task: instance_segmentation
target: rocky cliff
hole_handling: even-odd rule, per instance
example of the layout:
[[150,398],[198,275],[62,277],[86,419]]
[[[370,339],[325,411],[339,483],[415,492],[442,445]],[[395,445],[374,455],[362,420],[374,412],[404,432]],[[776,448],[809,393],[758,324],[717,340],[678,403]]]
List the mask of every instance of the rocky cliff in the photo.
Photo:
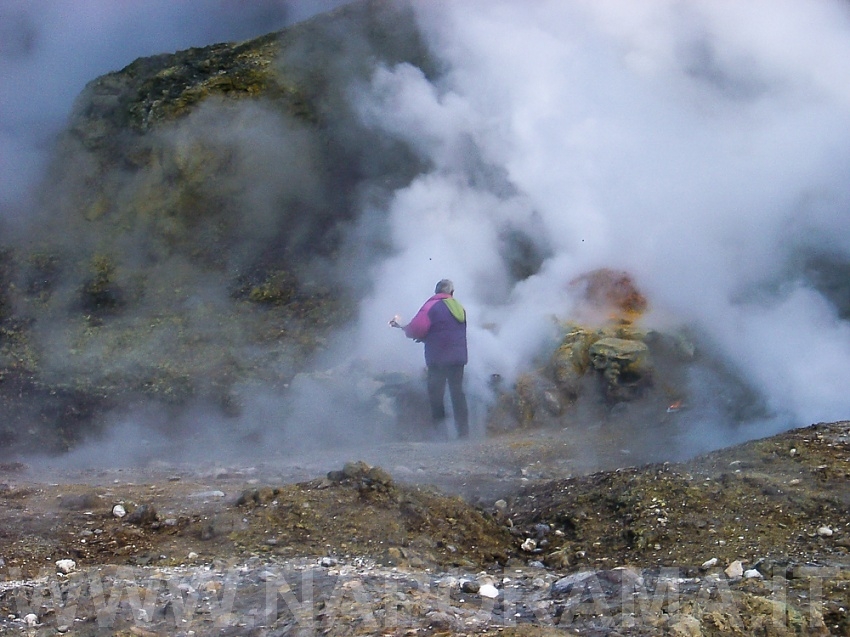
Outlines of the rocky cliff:
[[357,278],[337,276],[353,248],[345,233],[363,196],[379,197],[391,185],[406,182],[417,168],[406,149],[357,123],[345,96],[378,64],[408,62],[429,73],[434,71],[408,12],[395,2],[360,2],[302,24],[247,42],[227,43],[142,59],[91,82],[78,99],[42,191],[41,206],[25,237],[8,238],[0,256],[0,390],[5,418],[0,436],[7,448],[67,449],[88,429],[103,427],[105,412],[142,400],[175,407],[200,400],[216,403],[225,415],[239,411],[237,386],[257,381],[279,389],[325,341],[329,330],[351,318]]
[[[377,67],[405,64],[434,80],[441,70],[428,51],[407,5],[382,0],[354,3],[296,26],[246,42],[221,44],[136,60],[127,67],[93,80],[79,97],[42,190],[41,206],[24,237],[10,238],[0,253],[0,397],[6,417],[0,427],[0,439],[8,450],[68,450],[90,432],[105,431],[134,409],[155,410],[155,422],[179,431],[185,410],[202,405],[207,418],[228,420],[242,414],[246,397],[257,391],[281,395],[317,352],[356,315],[358,296],[369,287],[368,269],[389,252],[387,222],[379,212],[393,192],[426,169],[419,155],[401,141],[363,123],[357,112],[357,95]],[[484,417],[490,430],[574,424],[579,407],[605,420],[628,403],[630,421],[668,419],[668,406],[688,402],[685,389],[689,372],[697,363],[721,381],[721,411],[760,409],[744,384],[719,361],[707,360],[695,334],[662,334],[640,326],[648,302],[627,274],[602,268],[573,282],[584,294],[586,315],[557,317],[560,339],[516,381],[504,386],[493,376],[494,409]],[[365,408],[367,421],[416,419],[404,406],[422,399],[418,379],[375,379]],[[520,279],[534,274],[532,254],[508,268]],[[324,375],[318,390],[331,396],[333,376]],[[522,252],[522,234],[515,232],[516,247],[506,252]],[[369,225],[355,223],[370,213]]]

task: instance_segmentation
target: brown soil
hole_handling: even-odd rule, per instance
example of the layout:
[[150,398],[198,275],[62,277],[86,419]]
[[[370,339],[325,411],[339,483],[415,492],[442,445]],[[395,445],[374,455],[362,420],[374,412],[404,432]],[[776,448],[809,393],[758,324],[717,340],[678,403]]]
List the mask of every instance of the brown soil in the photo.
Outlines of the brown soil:
[[[171,567],[220,561],[243,562],[251,559],[326,558],[343,561],[364,558],[409,572],[494,571],[541,562],[555,575],[626,566],[641,569],[678,568],[685,578],[705,574],[703,563],[715,557],[720,568],[737,560],[769,577],[790,577],[811,565],[833,569],[823,586],[825,624],[832,634],[850,635],[850,491],[850,422],[816,425],[704,455],[688,462],[655,464],[557,478],[577,452],[551,432],[528,432],[463,445],[437,444],[435,455],[444,459],[417,474],[397,464],[400,479],[364,462],[349,462],[325,475],[296,481],[298,472],[278,473],[278,481],[264,479],[262,470],[250,467],[192,472],[171,467],[76,472],[74,481],[42,481],[34,468],[19,464],[0,465],[0,551],[7,580],[34,577],[62,558],[74,559],[78,568],[111,565]],[[428,485],[459,462],[484,456],[505,469],[502,473],[471,470],[443,483],[444,491]],[[510,634],[543,635],[550,629],[525,626]],[[0,612],[14,616],[11,596],[0,596]],[[112,509],[120,503],[128,514],[118,518]],[[758,583],[743,583],[752,594]],[[801,596],[807,583],[798,578]],[[405,450],[417,455],[424,447]]]

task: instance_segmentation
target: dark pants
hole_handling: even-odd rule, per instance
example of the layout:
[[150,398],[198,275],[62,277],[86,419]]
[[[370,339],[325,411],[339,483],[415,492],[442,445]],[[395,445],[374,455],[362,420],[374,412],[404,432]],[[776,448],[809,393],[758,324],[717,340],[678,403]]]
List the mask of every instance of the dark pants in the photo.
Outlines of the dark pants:
[[432,365],[428,368],[427,385],[432,417],[436,424],[446,418],[444,398],[446,384],[448,384],[454,417],[459,436],[468,437],[468,411],[466,399],[463,390],[464,365]]

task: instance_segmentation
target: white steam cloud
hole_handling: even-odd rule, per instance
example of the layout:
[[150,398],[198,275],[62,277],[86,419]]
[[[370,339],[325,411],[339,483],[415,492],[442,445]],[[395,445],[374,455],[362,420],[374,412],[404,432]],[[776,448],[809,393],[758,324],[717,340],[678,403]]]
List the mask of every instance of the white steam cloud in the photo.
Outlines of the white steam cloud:
[[[434,168],[394,195],[389,211],[395,255],[375,271],[375,293],[364,303],[361,339],[371,351],[398,365],[398,345],[377,332],[399,310],[409,318],[440,278],[451,277],[470,314],[471,376],[479,385],[492,371],[510,375],[523,367],[542,340],[548,315],[567,317],[574,306],[567,287],[573,278],[600,266],[631,272],[651,303],[650,327],[679,322],[700,326],[764,396],[780,422],[797,426],[850,415],[850,327],[834,299],[828,299],[804,275],[802,263],[810,256],[850,262],[850,23],[850,4],[839,0],[734,2],[659,0],[454,1],[414,3],[432,48],[450,70],[436,84],[408,64],[378,70],[359,104],[363,118],[371,125],[408,140]],[[546,256],[538,273],[513,285],[499,256],[501,231],[506,225],[526,230]],[[421,353],[409,347],[410,365]]]
[[[578,309],[569,282],[596,267],[629,271],[650,302],[649,327],[695,325],[764,397],[776,419],[745,435],[850,416],[850,395],[844,385],[850,374],[850,304],[834,281],[835,268],[850,268],[850,5],[844,0],[533,0],[412,0],[412,5],[432,52],[442,65],[437,79],[408,64],[377,68],[369,84],[350,94],[363,124],[408,143],[430,168],[375,209],[363,209],[354,237],[372,237],[388,228],[392,256],[377,263],[350,265],[353,276],[371,281],[356,331],[331,353],[326,368],[352,358],[386,371],[414,372],[423,366],[422,350],[386,326],[396,312],[408,320],[443,277],[451,278],[470,316],[468,386],[476,417],[492,373],[510,380],[527,367],[553,334],[552,315],[567,319]],[[19,216],[74,99],[87,81],[141,56],[262,34],[344,3],[216,0],[121,2],[102,0],[70,3],[0,1],[0,77],[4,77],[0,116],[0,223]],[[301,377],[301,400],[291,406],[298,437],[350,444],[354,435],[324,421],[351,417],[348,395],[330,396]],[[242,420],[274,428],[281,403],[275,397],[249,404]],[[254,174],[263,174],[264,158],[276,157],[278,133],[263,125],[244,138],[260,142]],[[527,272],[519,277],[504,254],[519,248]],[[261,194],[278,190],[252,189],[257,210],[274,210]],[[387,436],[378,422],[373,439]],[[522,235],[520,247],[505,238]],[[711,424],[699,434],[711,438]]]

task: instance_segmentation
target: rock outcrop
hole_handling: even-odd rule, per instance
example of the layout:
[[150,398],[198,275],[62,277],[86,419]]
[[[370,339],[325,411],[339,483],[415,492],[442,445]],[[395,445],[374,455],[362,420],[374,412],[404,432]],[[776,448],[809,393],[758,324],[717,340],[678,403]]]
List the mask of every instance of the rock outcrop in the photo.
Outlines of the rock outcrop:
[[350,249],[345,232],[355,215],[365,188],[375,195],[407,182],[420,168],[414,152],[360,124],[346,95],[368,79],[376,64],[408,63],[431,75],[434,70],[408,7],[397,2],[367,0],[250,41],[220,44],[137,60],[125,68],[93,80],[80,95],[42,190],[41,206],[24,240],[0,239],[0,402],[6,416],[0,426],[0,439],[7,450],[61,451],[106,426],[103,415],[123,406],[151,401],[173,411],[198,402],[217,405],[225,417],[240,412],[240,388],[258,384],[281,392],[309,358],[326,344],[329,333],[352,318],[361,281],[342,275]]

